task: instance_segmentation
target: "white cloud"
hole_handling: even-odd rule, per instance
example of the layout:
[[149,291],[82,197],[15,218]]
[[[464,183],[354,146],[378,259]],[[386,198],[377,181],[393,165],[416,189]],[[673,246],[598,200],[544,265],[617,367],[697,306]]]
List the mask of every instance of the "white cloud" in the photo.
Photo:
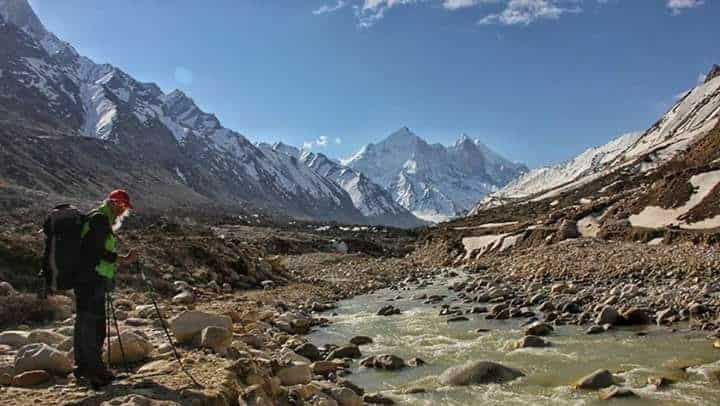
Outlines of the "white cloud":
[[386,10],[397,6],[413,4],[426,1],[428,0],[360,0],[357,4],[353,6],[358,23],[358,26],[362,28],[368,28],[372,26],[377,22],[384,18]]
[[450,10],[454,10],[462,8],[472,7],[478,4],[478,0],[443,0],[442,6],[446,9]]
[[582,11],[576,1],[548,0],[510,0],[507,4],[504,10],[498,13],[488,15],[479,20],[479,24],[492,24],[515,25],[520,24],[527,25],[541,19],[558,19],[562,14],[569,13],[578,13]]
[[705,0],[667,0],[667,7],[671,9],[673,15],[679,15],[682,11],[686,9],[695,8],[703,5]]
[[[435,5],[449,11],[458,12],[472,8],[482,9],[489,8],[479,20],[479,24],[527,25],[539,20],[558,19],[563,15],[582,12],[581,5],[585,2],[593,1],[598,4],[608,4],[612,0],[338,0],[337,3],[327,3],[314,10],[313,14],[317,15],[331,13],[347,7],[352,8],[359,28],[370,28],[384,18],[388,10],[402,6],[425,4]],[[677,10],[698,6],[702,4],[705,0],[665,0],[670,8]]]
[[[327,147],[330,143],[329,137],[325,136],[319,136],[316,140],[306,141],[303,144],[303,149],[311,150],[314,147],[324,148]],[[341,143],[340,137],[335,139],[336,145]]]
[[317,9],[312,12],[313,14],[318,15],[330,13],[332,13],[341,9],[345,7],[348,4],[343,0],[338,0],[336,4],[332,5],[328,4],[325,4],[321,6]]

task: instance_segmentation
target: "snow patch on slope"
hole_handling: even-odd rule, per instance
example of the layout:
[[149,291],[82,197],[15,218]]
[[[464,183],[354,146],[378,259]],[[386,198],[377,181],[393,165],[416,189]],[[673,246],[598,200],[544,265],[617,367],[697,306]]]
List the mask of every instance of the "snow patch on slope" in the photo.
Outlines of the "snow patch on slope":
[[667,227],[672,225],[693,229],[710,228],[718,223],[716,218],[691,224],[687,224],[681,217],[703,201],[720,182],[720,170],[694,175],[689,182],[697,189],[691,196],[686,204],[678,208],[666,209],[655,206],[650,206],[646,207],[638,214],[629,216],[629,220],[632,226],[636,227],[655,228]]

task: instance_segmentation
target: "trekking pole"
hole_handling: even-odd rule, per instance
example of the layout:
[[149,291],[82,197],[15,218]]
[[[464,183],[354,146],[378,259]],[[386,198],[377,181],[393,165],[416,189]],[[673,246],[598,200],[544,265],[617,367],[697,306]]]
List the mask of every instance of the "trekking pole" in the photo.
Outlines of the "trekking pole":
[[109,306],[108,301],[106,295],[105,306],[105,313],[106,319],[105,317],[106,324],[105,328],[106,328],[107,353],[107,366],[109,370],[111,363],[111,339],[110,334],[111,336],[110,323]]
[[192,382],[192,383],[200,388],[204,388],[190,373],[185,367],[173,341],[172,337],[167,329],[166,324],[156,300],[154,287],[141,266],[139,261],[135,262],[136,271],[140,273],[142,279],[145,283],[153,305],[167,339],[172,349],[174,356],[179,364],[182,371]]
[[117,335],[119,345],[122,358],[122,368],[126,373],[130,373],[130,370],[127,361],[121,336],[117,319],[115,307],[114,306],[112,294],[108,291],[107,293],[108,301],[112,317]]

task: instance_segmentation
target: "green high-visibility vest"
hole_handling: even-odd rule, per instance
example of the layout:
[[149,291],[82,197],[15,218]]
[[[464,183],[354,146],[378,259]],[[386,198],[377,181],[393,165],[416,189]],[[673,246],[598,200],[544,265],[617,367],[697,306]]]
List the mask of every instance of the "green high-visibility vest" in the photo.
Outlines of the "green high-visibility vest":
[[[116,264],[101,259],[95,269],[98,274],[103,277],[109,279],[113,279],[116,272]],[[101,213],[108,219],[108,223],[111,229],[114,221],[115,217],[107,203],[102,205],[94,211]],[[114,233],[111,232],[107,237],[105,243],[105,249],[110,252],[116,253],[117,245],[117,238]],[[84,226],[81,234],[83,239],[90,229],[90,221],[88,220]]]

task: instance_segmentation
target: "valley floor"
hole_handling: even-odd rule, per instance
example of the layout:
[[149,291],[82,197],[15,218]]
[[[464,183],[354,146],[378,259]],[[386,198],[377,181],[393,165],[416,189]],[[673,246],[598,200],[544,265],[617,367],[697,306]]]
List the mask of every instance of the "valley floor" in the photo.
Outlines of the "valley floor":
[[[181,345],[179,350],[191,374],[207,388],[194,388],[179,370],[151,308],[149,298],[137,276],[126,270],[115,296],[122,331],[130,331],[151,345],[151,350],[131,366],[131,373],[100,392],[78,386],[71,374],[26,388],[8,385],[19,348],[8,336],[27,344],[30,331],[50,330],[51,344],[66,352],[73,322],[69,307],[62,318],[42,325],[26,319],[22,325],[6,325],[0,334],[0,370],[5,386],[0,387],[0,403],[10,405],[45,404],[73,404],[94,405],[119,398],[108,405],[169,405],[174,403],[146,403],[126,397],[132,395],[187,405],[259,404],[357,404],[363,400],[345,369],[356,364],[357,348],[343,341],[321,349],[307,343],[306,333],[324,327],[336,301],[380,289],[393,289],[408,297],[432,279],[464,276],[450,286],[454,294],[434,302],[443,318],[467,316],[499,320],[539,321],[554,326],[578,324],[599,333],[626,325],[664,325],[669,331],[680,322],[709,338],[693,345],[711,346],[720,333],[720,254],[715,247],[685,243],[668,246],[580,239],[519,250],[510,255],[482,257],[453,271],[447,266],[453,258],[446,243],[402,232],[310,227],[280,230],[266,225],[218,226],[212,228],[179,226],[159,222],[128,231],[125,244],[139,247],[162,297],[161,306],[168,320],[191,309],[230,317],[232,338],[219,347],[201,340]],[[3,245],[22,244],[38,249],[39,241],[3,233],[0,238]],[[391,303],[368,303],[367,311],[374,313]],[[0,259],[2,278],[8,280],[8,261]],[[713,373],[713,385],[720,385],[720,366]],[[692,360],[681,360],[679,368],[693,367]],[[21,293],[6,291],[3,295],[21,297]],[[380,239],[376,233],[397,233]]]

